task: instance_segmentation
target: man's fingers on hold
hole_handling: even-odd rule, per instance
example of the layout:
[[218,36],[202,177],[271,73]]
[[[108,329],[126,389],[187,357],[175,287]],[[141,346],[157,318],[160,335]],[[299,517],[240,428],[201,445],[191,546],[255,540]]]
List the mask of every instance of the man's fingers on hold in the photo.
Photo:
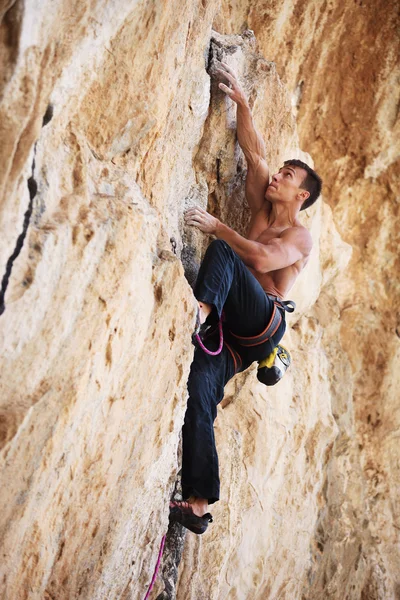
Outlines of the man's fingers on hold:
[[226,63],[221,61],[221,63],[226,70],[227,72],[236,77],[236,75],[232,68]]
[[217,67],[218,70],[222,70],[224,71],[226,70],[223,62],[220,61],[216,61]]
[[236,78],[228,72],[220,71],[233,85],[237,84]]
[[223,91],[229,95],[231,95],[235,92],[233,90],[224,84],[222,83],[220,83],[218,87]]
[[232,75],[225,70],[220,68],[216,70],[217,73],[225,77],[230,80],[235,79]]

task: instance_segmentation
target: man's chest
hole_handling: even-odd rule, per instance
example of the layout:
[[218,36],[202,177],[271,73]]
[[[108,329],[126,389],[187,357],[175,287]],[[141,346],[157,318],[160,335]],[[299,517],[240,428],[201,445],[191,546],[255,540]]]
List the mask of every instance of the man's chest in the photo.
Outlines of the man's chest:
[[271,240],[278,237],[285,229],[285,227],[278,228],[274,227],[269,227],[266,218],[261,218],[254,221],[250,226],[247,235],[247,239],[261,243],[266,244]]

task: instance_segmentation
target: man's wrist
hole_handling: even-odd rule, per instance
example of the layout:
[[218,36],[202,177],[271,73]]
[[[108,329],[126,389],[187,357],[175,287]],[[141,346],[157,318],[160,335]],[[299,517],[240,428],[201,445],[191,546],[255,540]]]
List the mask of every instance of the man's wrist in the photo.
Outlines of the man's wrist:
[[245,110],[248,110],[250,113],[250,106],[248,101],[246,97],[244,96],[239,100],[238,99],[237,103],[238,108]]
[[215,229],[214,234],[218,239],[222,238],[227,229],[230,229],[228,227],[219,220],[217,218],[217,223]]

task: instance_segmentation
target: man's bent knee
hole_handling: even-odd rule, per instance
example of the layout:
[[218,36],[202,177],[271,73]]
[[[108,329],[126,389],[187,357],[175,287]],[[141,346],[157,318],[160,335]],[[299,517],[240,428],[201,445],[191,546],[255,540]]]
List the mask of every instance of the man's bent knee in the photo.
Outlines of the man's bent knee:
[[210,255],[211,254],[229,254],[232,256],[236,255],[236,254],[229,245],[228,243],[223,240],[217,239],[212,241],[209,245],[207,249],[206,254]]

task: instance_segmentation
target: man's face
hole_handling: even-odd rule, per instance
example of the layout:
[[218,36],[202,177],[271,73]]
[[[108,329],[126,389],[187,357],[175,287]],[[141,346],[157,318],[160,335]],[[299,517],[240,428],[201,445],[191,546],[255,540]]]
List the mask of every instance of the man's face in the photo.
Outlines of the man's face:
[[[301,186],[307,174],[306,170],[296,166],[288,165],[281,168],[278,173],[272,176],[271,182],[266,191],[265,198],[272,202],[277,201],[292,202],[301,198],[303,202],[307,197],[303,198],[299,195],[305,192],[305,191]],[[309,195],[308,192],[305,193]]]

